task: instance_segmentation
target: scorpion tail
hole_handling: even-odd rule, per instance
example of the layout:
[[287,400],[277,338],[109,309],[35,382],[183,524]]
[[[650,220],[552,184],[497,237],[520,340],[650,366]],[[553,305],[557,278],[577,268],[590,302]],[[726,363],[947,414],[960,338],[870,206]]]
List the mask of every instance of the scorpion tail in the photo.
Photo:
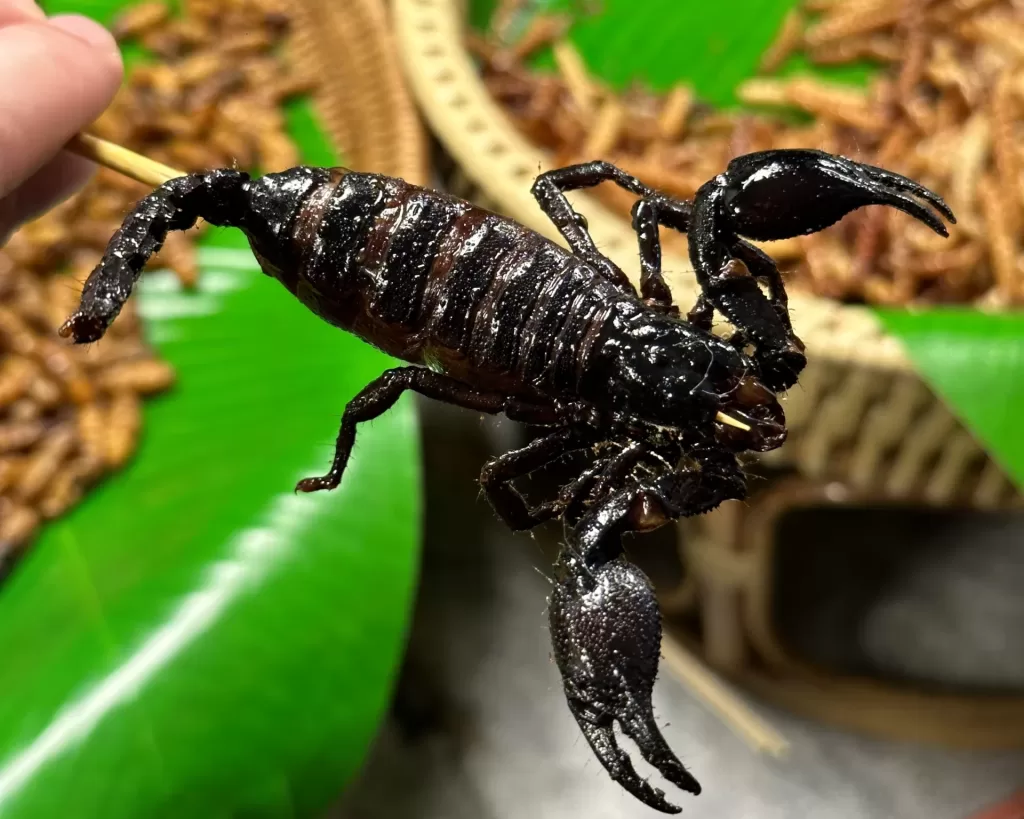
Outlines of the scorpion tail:
[[236,225],[237,214],[245,212],[244,199],[249,176],[243,172],[228,169],[199,174],[192,174],[169,180],[140,201],[111,239],[102,258],[85,283],[79,308],[59,329],[59,334],[79,344],[93,342],[101,338],[120,312],[149,258],[161,248],[169,230],[188,230],[200,217],[218,226]]

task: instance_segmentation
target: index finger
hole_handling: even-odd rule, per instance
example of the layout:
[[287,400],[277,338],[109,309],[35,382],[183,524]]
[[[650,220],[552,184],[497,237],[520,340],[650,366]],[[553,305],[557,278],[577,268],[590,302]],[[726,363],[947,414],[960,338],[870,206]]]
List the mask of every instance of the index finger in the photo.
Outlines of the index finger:
[[45,21],[28,20],[0,27],[0,110],[5,114],[0,120],[0,197],[6,195],[58,154],[69,139],[97,118],[111,101],[117,90],[122,76],[121,59],[114,40],[97,25],[80,17],[66,17]]

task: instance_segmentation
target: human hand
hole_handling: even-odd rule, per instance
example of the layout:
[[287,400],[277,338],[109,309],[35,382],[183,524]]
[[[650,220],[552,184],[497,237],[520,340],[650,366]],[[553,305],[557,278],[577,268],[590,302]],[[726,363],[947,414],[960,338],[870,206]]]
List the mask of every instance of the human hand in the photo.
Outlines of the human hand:
[[19,224],[41,214],[83,186],[96,168],[92,163],[61,150],[68,140],[96,119],[111,102],[121,82],[123,69],[120,54],[111,35],[101,25],[79,15],[59,15],[48,19],[32,0],[0,0],[0,245]]

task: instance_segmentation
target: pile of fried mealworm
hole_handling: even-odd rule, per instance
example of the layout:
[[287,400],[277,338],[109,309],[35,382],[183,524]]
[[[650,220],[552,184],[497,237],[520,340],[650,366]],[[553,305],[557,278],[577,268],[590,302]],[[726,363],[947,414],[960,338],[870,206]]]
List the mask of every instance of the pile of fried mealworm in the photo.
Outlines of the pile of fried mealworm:
[[[658,94],[636,87],[617,93],[589,75],[579,55],[566,40],[567,19],[539,15],[519,38],[505,38],[500,24],[484,36],[470,35],[469,46],[479,59],[485,83],[519,129],[536,144],[549,150],[556,166],[597,159],[609,160],[670,195],[690,199],[699,185],[722,171],[733,156],[752,151],[792,147],[816,148],[901,172],[941,193],[959,219],[945,240],[895,209],[865,208],[819,234],[765,245],[795,288],[845,302],[890,305],[956,303],[996,309],[1024,304],[1024,7],[1021,0],[806,0],[786,16],[775,40],[762,56],[762,73],[771,73],[799,51],[813,64],[834,65],[869,60],[882,66],[865,87],[829,83],[802,74],[749,80],[736,91],[747,111],[721,112],[699,102],[685,83]],[[553,75],[530,70],[525,60],[538,49],[552,43],[558,71]],[[608,185],[595,192],[608,205],[628,218],[633,197]],[[685,253],[685,238],[664,238]]]
[[[145,396],[165,391],[174,381],[174,372],[147,347],[131,300],[101,342],[95,345],[71,346],[57,337],[56,329],[75,310],[82,284],[127,213],[149,189],[104,167],[82,192],[18,231],[0,251],[0,575],[26,547],[42,522],[63,514],[104,476],[125,464],[135,451],[141,424],[141,402]],[[132,8],[112,26],[118,39],[138,41],[152,56],[130,70],[118,97],[89,132],[187,172],[230,166],[274,172],[297,164],[296,151],[286,133],[281,101],[312,86],[288,62],[288,18],[263,0],[185,0],[182,15],[173,17],[165,3],[147,3]],[[194,285],[198,273],[193,242],[202,229],[171,234],[152,265],[173,269],[185,286]]]

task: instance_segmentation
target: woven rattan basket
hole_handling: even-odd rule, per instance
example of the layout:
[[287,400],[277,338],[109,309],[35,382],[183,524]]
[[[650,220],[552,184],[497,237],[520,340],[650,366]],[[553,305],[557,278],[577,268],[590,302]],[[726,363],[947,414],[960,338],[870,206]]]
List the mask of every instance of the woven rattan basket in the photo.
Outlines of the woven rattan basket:
[[[933,505],[923,496],[896,499],[884,492],[852,489],[841,485],[792,476],[760,486],[746,504],[725,504],[716,514],[687,522],[678,544],[680,561],[688,568],[680,585],[662,595],[661,605],[666,617],[666,640],[677,641],[697,653],[719,673],[769,701],[813,719],[884,738],[974,749],[1024,748],[1024,693],[959,693],[941,684],[898,682],[832,671],[800,656],[787,641],[772,616],[778,585],[779,522],[786,514],[806,509],[849,506],[881,508],[906,506],[922,509]],[[970,504],[943,504],[948,509],[966,509]],[[1006,639],[1011,647],[1016,637],[1011,634]]]
[[[889,503],[993,509],[1021,506],[1022,497],[999,466],[915,372],[897,340],[886,333],[870,310],[794,293],[790,300],[794,327],[807,346],[809,362],[799,385],[785,399],[790,435],[785,446],[762,461],[767,467],[798,474],[805,482],[843,495],[850,504],[867,497]],[[934,697],[912,691],[823,676],[784,654],[773,635],[766,608],[748,602],[768,599],[772,580],[768,560],[756,563],[756,570],[741,570],[737,550],[771,552],[771,531],[750,535],[764,514],[759,504],[732,504],[681,527],[688,582],[665,596],[667,608],[697,608],[704,630],[699,646],[710,663],[782,705],[820,719],[875,734],[957,744],[1001,746],[1024,743],[1020,699]],[[529,192],[535,175],[552,167],[545,153],[522,137],[486,90],[464,45],[465,7],[461,0],[392,0],[398,44],[412,90],[452,166],[444,181],[453,192],[510,216],[561,244],[562,239]],[[574,204],[587,218],[596,244],[637,282],[639,273],[636,237],[629,224],[586,193],[573,193]],[[698,290],[688,260],[666,251],[663,265],[677,302],[688,308]],[[758,676],[747,666],[759,645],[778,677]],[[771,496],[773,513],[784,511],[786,502],[801,504],[791,491]],[[887,720],[894,709],[913,718]]]
[[415,184],[426,184],[429,176],[427,139],[398,58],[398,51],[385,0],[346,0],[342,3],[325,0],[291,0],[290,6],[295,22],[293,56],[304,71],[321,79],[315,102],[323,126],[351,168],[404,178]]

